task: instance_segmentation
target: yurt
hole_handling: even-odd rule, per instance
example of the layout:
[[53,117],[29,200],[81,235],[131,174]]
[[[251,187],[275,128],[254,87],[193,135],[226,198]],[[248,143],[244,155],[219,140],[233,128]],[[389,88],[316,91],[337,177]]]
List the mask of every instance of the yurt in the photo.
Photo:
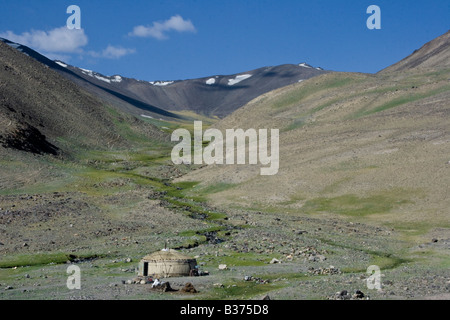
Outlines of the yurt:
[[145,256],[140,262],[138,276],[151,276],[157,278],[188,276],[192,275],[192,271],[196,270],[197,262],[196,260],[173,249],[164,249]]

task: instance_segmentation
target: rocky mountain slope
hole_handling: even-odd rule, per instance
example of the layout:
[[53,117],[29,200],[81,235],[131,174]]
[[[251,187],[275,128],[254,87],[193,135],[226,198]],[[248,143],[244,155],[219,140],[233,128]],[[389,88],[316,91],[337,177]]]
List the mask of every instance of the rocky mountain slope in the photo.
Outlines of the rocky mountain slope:
[[[261,68],[233,75],[218,75],[197,79],[174,81],[141,81],[116,75],[109,77],[90,70],[81,69],[71,66],[66,67],[93,85],[101,88],[114,95],[119,94],[123,96],[132,98],[168,111],[192,111],[196,113],[211,116],[224,117],[258,96],[269,91],[308,79],[327,72],[318,68],[314,68],[304,63],[297,65],[285,65]],[[138,111],[145,114],[145,109]],[[61,65],[65,63],[57,62]]]
[[[107,88],[98,85],[106,82],[97,79],[106,79],[105,77],[95,73],[95,77],[92,71],[76,68],[70,68],[65,64],[59,61],[53,61],[42,55],[29,47],[16,43],[10,41],[6,39],[0,38],[0,42],[3,42],[41,63],[53,70],[57,72],[62,76],[89,92],[104,103],[115,106],[128,113],[139,115],[143,112],[145,112],[159,118],[160,117],[175,119],[179,118],[179,116],[149,104]],[[84,78],[86,71],[89,71],[91,76],[98,81],[90,82],[91,78],[92,77]]]
[[[126,146],[130,143],[120,133],[116,121],[122,121],[139,122],[136,118],[120,113],[110,106],[104,104],[91,95],[50,69],[0,41],[0,94],[1,138],[4,147],[9,147],[37,153],[56,153],[60,140],[68,140],[75,144],[87,147],[104,148],[118,146]],[[143,131],[148,130],[149,136],[161,137],[162,133],[154,127],[142,121]]]
[[[29,185],[28,178],[35,175],[34,180],[52,173],[52,169],[41,170],[49,164],[50,159],[35,157],[35,155],[49,156],[64,159],[71,159],[88,150],[112,150],[133,148],[146,143],[157,143],[167,140],[167,134],[157,128],[102,101],[31,57],[0,41],[0,189],[18,185]],[[40,162],[41,168],[36,162]]]
[[182,117],[172,112],[188,111],[212,117],[224,117],[247,103],[261,94],[328,72],[323,70],[319,67],[314,68],[306,63],[301,63],[297,65],[289,64],[270,67],[265,67],[232,75],[218,75],[197,79],[170,81],[146,81],[133,79],[118,75],[106,76],[97,72],[69,65],[61,61],[52,61],[29,48],[5,39],[1,40],[41,62],[104,101],[113,104],[130,113],[138,116],[143,115],[150,116],[154,118],[175,119]]
[[409,56],[395,64],[381,71],[382,72],[387,72],[404,71],[414,69],[425,69],[436,68],[441,69],[450,67],[450,29],[448,32],[424,45],[423,47],[415,51]]

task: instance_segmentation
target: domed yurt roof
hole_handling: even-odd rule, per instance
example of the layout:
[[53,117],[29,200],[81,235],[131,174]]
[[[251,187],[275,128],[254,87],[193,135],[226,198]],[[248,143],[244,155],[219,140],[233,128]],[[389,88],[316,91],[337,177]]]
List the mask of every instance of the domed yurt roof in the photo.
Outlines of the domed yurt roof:
[[197,260],[172,249],[163,249],[163,250],[155,252],[144,257],[139,264],[138,274],[141,276],[167,277],[190,276],[196,268]]
[[171,249],[163,249],[163,250],[155,252],[144,257],[143,260],[148,261],[175,261],[190,260],[194,260],[193,258],[183,254],[175,250]]

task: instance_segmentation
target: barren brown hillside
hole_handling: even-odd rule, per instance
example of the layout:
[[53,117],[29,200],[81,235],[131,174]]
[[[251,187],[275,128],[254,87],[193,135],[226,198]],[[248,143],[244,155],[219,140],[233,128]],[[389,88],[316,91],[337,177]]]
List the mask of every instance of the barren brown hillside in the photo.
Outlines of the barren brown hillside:
[[132,116],[123,113],[111,106],[105,104],[73,83],[34,59],[0,41],[0,190],[22,186],[28,186],[37,181],[47,181],[56,171],[49,166],[48,159],[35,155],[55,157],[65,159],[72,159],[87,150],[107,150],[131,148],[140,145],[136,142],[145,143],[167,140],[167,135],[159,129]]
[[260,176],[259,165],[237,165],[209,166],[190,174],[181,180],[202,181],[197,187],[198,192],[208,191],[210,200],[215,204],[266,210],[289,214],[316,214],[384,224],[397,227],[413,233],[421,230],[420,234],[438,232],[448,235],[449,226],[450,216],[450,198],[448,194],[450,182],[450,70],[445,59],[450,52],[447,34],[427,46],[443,48],[437,55],[421,61],[421,65],[433,66],[433,70],[414,69],[401,71],[384,72],[377,75],[345,73],[326,74],[288,87],[273,91],[254,100],[216,125],[219,129],[236,128],[280,128],[280,170],[276,176]]
[[[64,145],[60,141],[69,140],[73,143],[87,147],[108,148],[116,146],[126,146],[128,142],[119,133],[116,121],[136,121],[133,117],[121,115],[111,107],[104,104],[79,87],[30,57],[0,41],[0,120],[2,124],[0,134],[4,146],[37,153],[51,153]],[[161,131],[147,124],[148,135],[158,138],[162,137]],[[43,145],[33,144],[33,139]],[[71,147],[66,145],[66,153],[70,151],[67,147]],[[54,145],[52,150],[49,145]]]
[[381,71],[382,72],[387,72],[402,71],[412,69],[427,69],[434,68],[441,69],[450,67],[450,29],[448,32],[424,45],[423,47],[415,51],[409,56],[395,64]]

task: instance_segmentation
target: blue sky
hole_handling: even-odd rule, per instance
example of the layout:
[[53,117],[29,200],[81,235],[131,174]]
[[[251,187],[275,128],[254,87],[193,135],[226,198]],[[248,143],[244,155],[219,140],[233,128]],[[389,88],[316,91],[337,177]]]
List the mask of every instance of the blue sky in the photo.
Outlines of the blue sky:
[[[450,0],[407,1],[401,0],[246,0],[129,0],[88,0],[47,0],[43,1],[23,0],[1,0],[2,16],[0,23],[0,36],[20,40],[31,47],[52,58],[60,58],[73,65],[109,75],[119,75],[145,80],[173,80],[239,73],[261,67],[290,63],[306,62],[314,66],[337,71],[376,72],[405,57],[424,44],[449,30]],[[69,30],[65,27],[68,16],[66,10],[69,5],[78,5],[81,9],[81,30]],[[381,8],[381,30],[369,30],[366,25],[368,6],[375,4]]]

